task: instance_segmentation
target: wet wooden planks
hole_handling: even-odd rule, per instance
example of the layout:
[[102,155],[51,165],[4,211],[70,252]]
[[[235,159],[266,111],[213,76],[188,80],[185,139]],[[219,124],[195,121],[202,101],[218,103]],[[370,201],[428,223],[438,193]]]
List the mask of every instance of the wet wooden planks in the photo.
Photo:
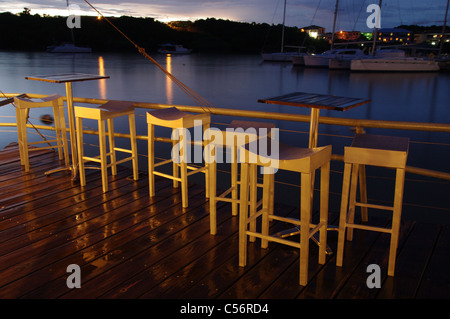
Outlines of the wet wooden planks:
[[[305,288],[298,285],[299,252],[289,247],[271,243],[269,249],[261,250],[258,241],[249,245],[248,264],[245,268],[238,267],[238,218],[232,217],[229,204],[222,203],[218,208],[218,232],[216,236],[209,235],[209,213],[203,185],[190,185],[190,207],[182,210],[179,190],[173,189],[170,180],[158,180],[156,197],[148,199],[148,182],[144,173],[136,183],[131,178],[131,170],[121,167],[116,177],[110,177],[111,191],[102,194],[99,171],[88,171],[86,188],[82,188],[64,172],[45,177],[44,172],[58,165],[57,155],[50,151],[35,153],[31,160],[31,172],[25,175],[20,166],[17,147],[12,145],[0,153],[0,186],[2,190],[0,201],[0,298],[164,298],[207,299],[262,298],[266,299],[343,298],[450,298],[450,280],[446,267],[449,261],[450,227],[403,221],[397,261],[396,275],[393,279],[382,272],[382,285],[380,289],[369,289],[366,284],[368,264],[377,263],[385,270],[388,258],[389,235],[355,230],[354,241],[346,243],[343,268],[335,267],[335,255],[328,256],[325,266],[317,263],[318,248],[314,243],[310,245],[309,283]],[[66,284],[67,268],[71,264],[80,265],[82,275],[82,289],[69,289]],[[277,214],[294,217],[298,215],[297,208],[276,203]],[[372,221],[385,225],[390,222],[385,213],[370,217]],[[336,250],[337,232],[329,231],[329,246]],[[338,215],[330,212],[330,222],[336,226]],[[271,227],[275,231],[285,226],[274,222]]]

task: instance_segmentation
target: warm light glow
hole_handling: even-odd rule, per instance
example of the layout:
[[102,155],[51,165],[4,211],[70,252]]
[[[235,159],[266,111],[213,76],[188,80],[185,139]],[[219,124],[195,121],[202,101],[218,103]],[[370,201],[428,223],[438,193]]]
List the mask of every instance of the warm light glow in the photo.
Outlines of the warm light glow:
[[97,20],[101,20],[102,18],[99,14],[97,17]]
[[[166,93],[167,103],[169,104],[173,104],[173,84],[171,79],[167,76],[166,79]],[[166,57],[166,69],[170,74],[172,73],[172,69],[171,64],[172,56],[169,54],[167,54]]]
[[[102,79],[98,81],[99,83],[99,88],[100,96],[102,99],[106,99],[106,79]],[[102,56],[99,56],[98,61],[99,71],[99,75],[105,76],[104,61],[104,60]]]
[[310,32],[309,33],[310,37],[317,39],[318,35],[318,32],[316,31],[312,31]]

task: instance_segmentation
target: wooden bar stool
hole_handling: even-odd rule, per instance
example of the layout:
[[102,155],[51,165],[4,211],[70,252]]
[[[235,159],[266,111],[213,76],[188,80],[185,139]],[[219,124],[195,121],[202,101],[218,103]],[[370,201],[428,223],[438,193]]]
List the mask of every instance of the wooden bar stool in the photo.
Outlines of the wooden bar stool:
[[[69,166],[69,157],[65,122],[62,96],[55,94],[37,100],[33,100],[22,97],[14,97],[16,111],[16,115],[18,138],[21,163],[25,167],[25,171],[28,172],[30,167],[29,160],[29,151],[45,149],[57,148],[58,152],[59,160],[62,160],[64,155],[65,165]],[[42,108],[45,107],[52,107],[55,124],[56,139],[33,142],[29,143],[27,136],[27,122],[30,110],[34,108]],[[29,146],[33,146],[41,143],[46,143],[50,146],[45,146],[29,148]],[[52,143],[56,143],[56,145],[50,144]]]
[[[210,234],[215,235],[217,230],[216,211],[216,206],[218,201],[228,202],[232,203],[232,215],[237,217],[238,209],[238,205],[240,201],[238,194],[238,186],[240,183],[238,179],[238,153],[239,147],[246,144],[254,141],[260,138],[270,137],[271,129],[275,128],[275,124],[269,123],[237,120],[233,120],[227,127],[225,131],[218,130],[211,130],[209,140],[208,149],[206,152],[210,157],[209,165],[210,175],[210,195],[209,199],[210,205]],[[216,151],[217,147],[225,148],[230,151],[230,156],[226,158],[231,162],[231,187],[224,191],[219,195],[217,195],[217,155]],[[272,190],[271,194],[273,194],[274,182],[272,178],[271,185]],[[257,209],[252,206],[250,209]],[[214,139],[210,138],[214,135]]]
[[[210,124],[210,113],[192,114],[181,111],[173,106],[172,108],[160,109],[149,112],[147,112],[148,134],[148,159],[149,189],[150,197],[155,197],[155,175],[161,176],[165,178],[172,179],[174,188],[177,188],[180,181],[182,189],[182,208],[188,207],[188,176],[200,172],[205,173],[206,197],[209,197],[209,185],[208,166],[205,162],[205,166],[197,167],[188,164],[190,160],[187,155],[190,154],[190,134],[188,129],[199,125],[203,126],[202,137],[205,130],[209,128]],[[164,160],[155,164],[154,157],[155,126],[167,127],[172,129],[172,140],[173,142],[172,155],[170,159]],[[173,168],[173,176],[156,170],[155,168],[172,162]],[[177,149],[180,156],[173,156]],[[188,174],[188,169],[191,170]]]
[[[86,186],[85,171],[85,162],[91,161],[100,163],[101,167],[102,182],[103,192],[108,192],[108,187],[107,168],[111,167],[112,176],[117,174],[117,165],[127,161],[132,161],[133,171],[133,176],[134,180],[138,180],[138,159],[136,138],[135,117],[133,102],[109,101],[97,108],[75,106],[75,116],[77,129],[80,182],[81,186]],[[82,119],[90,119],[98,121],[100,155],[95,157],[84,156]],[[113,119],[121,116],[128,116],[129,120],[129,126],[131,150],[117,147],[115,145]],[[132,154],[130,156],[118,161],[116,159],[116,151]],[[109,142],[109,153],[106,152],[106,139],[105,120],[107,121]],[[110,165],[107,159],[108,155],[110,158]]]
[[[261,238],[261,248],[267,248],[270,241],[291,246],[300,249],[300,260],[299,281],[300,285],[306,285],[308,280],[309,239],[317,232],[319,232],[319,263],[324,264],[326,260],[326,250],[328,215],[329,180],[332,145],[316,148],[299,148],[279,143],[278,154],[268,156],[260,154],[254,142],[240,148],[245,159],[241,157],[241,198],[239,232],[239,265],[243,267],[246,265],[247,253],[247,236]],[[270,213],[270,205],[269,201],[274,199],[270,195],[270,179],[274,169],[279,169],[301,173],[300,220],[278,216]],[[300,227],[300,243],[269,234],[269,219],[277,220]],[[257,166],[263,166],[263,208],[252,215],[248,213],[248,205],[245,204],[250,194],[250,199],[255,201]],[[318,224],[311,224],[312,206],[312,182],[315,176],[315,171],[320,168],[320,220]],[[261,224],[261,232],[257,232],[253,223],[260,216],[262,217]],[[278,143],[272,140],[271,143]]]
[[[403,195],[406,163],[407,159],[409,138],[362,134],[356,134],[351,146],[345,147],[344,156],[345,167],[344,171],[340,217],[337,256],[336,262],[337,266],[342,266],[343,262],[343,256],[345,232],[347,228],[347,240],[352,240],[353,232],[354,228],[359,229],[382,232],[391,234],[390,253],[389,258],[388,273],[389,277],[394,275],[395,263],[401,217]],[[366,183],[365,178],[361,179],[362,189],[361,202],[356,202],[356,195],[358,180],[358,174],[361,170],[365,171],[365,165],[384,167],[396,170],[395,190],[393,207],[369,204],[366,201]],[[354,223],[355,205],[365,209],[370,208],[393,211],[392,224],[391,228],[377,227]],[[368,221],[367,216],[362,215],[362,221]]]

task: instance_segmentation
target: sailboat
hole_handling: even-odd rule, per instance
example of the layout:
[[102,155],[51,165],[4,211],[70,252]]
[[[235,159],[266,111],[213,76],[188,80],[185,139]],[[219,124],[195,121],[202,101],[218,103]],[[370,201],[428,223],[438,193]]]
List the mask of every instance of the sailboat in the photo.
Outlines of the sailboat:
[[447,0],[447,3],[445,13],[444,21],[442,31],[438,56],[437,61],[441,70],[450,70],[450,56],[447,55],[445,56],[442,55],[442,51],[444,40],[445,40],[446,24],[449,5],[450,0]]
[[293,47],[298,49],[297,50],[296,52],[285,52],[284,47],[285,49],[284,40],[285,25],[286,5],[287,1],[285,0],[284,3],[283,21],[282,28],[281,50],[280,52],[270,53],[262,53],[261,55],[264,61],[281,62],[291,62],[293,57],[302,57],[307,54],[306,53],[302,53],[298,51],[303,47]]
[[350,67],[352,71],[373,71],[396,72],[426,72],[439,71],[440,69],[437,61],[421,58],[415,57],[393,58],[381,58],[373,57],[375,58],[360,59],[356,59],[351,61],[351,65]]
[[341,52],[341,49],[336,50],[333,49],[334,41],[335,34],[336,20],[339,4],[339,0],[336,0],[335,10],[334,14],[334,18],[332,34],[330,50],[327,51],[323,53],[315,55],[309,55],[304,57],[304,62],[305,66],[318,67],[328,67],[329,65],[329,61],[330,59],[335,57],[337,54],[341,53],[345,54],[345,52]]
[[[373,56],[362,59],[353,59],[350,66],[351,71],[371,71],[394,72],[428,72],[439,71],[440,69],[438,62],[433,60],[416,57],[409,57],[403,56],[399,57],[385,56],[379,56],[375,55],[375,41],[378,36],[377,34],[378,30],[375,28],[373,39],[373,50],[372,48]],[[379,0],[379,5],[381,8],[382,0]]]
[[[76,46],[75,43],[73,28],[70,28],[71,32],[71,34],[72,42],[67,42],[63,43],[60,45],[53,45],[47,46],[46,51],[52,53],[91,53],[92,49],[88,47],[84,47]],[[68,9],[69,7],[69,0],[67,0],[66,2]]]
[[48,46],[46,49],[47,52],[54,53],[91,53],[92,49],[88,47],[82,47],[76,46],[72,43],[64,43],[60,45],[56,45]]

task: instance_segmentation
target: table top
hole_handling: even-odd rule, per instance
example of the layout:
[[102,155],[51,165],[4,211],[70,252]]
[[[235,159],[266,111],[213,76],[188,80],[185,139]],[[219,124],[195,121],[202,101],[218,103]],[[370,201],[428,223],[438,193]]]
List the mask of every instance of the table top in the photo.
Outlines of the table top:
[[355,98],[349,97],[344,97],[331,95],[310,93],[299,92],[291,93],[279,96],[263,99],[258,99],[258,102],[270,104],[275,104],[295,106],[304,107],[325,109],[341,111],[345,111],[351,108],[364,104],[368,103],[372,100],[366,99]]
[[110,77],[108,76],[99,75],[95,74],[75,73],[63,73],[65,74],[44,75],[30,76],[26,76],[25,79],[30,80],[47,81],[45,82],[60,83],[73,82],[90,80],[105,79]]

